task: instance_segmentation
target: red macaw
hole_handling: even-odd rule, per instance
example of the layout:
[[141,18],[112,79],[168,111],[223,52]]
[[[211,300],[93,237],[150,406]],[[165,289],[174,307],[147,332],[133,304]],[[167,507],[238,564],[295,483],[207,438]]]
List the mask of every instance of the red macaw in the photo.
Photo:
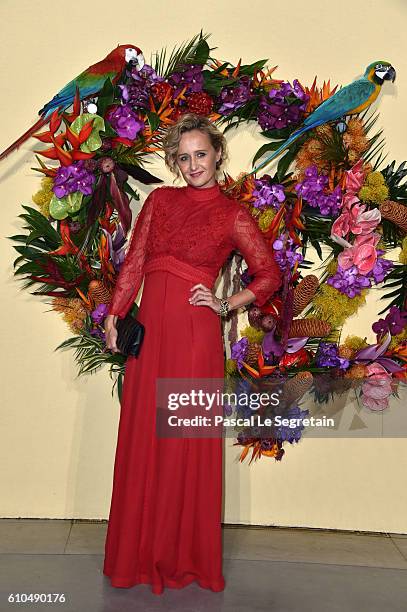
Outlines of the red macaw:
[[119,45],[102,60],[90,66],[81,73],[66,85],[38,112],[40,119],[4,151],[0,155],[0,161],[20,146],[37,131],[50,120],[50,118],[55,109],[60,109],[62,113],[72,105],[75,97],[76,90],[78,87],[80,100],[83,100],[96,95],[100,92],[107,78],[110,78],[115,85],[127,64],[133,64],[141,69],[144,65],[144,57],[141,50],[137,47],[133,45],[128,44],[126,45]]

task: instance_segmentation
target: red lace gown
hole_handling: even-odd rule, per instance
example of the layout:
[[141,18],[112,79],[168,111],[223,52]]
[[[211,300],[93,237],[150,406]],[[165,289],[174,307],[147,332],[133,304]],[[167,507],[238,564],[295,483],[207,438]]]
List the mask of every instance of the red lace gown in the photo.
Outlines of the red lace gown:
[[126,360],[110,510],[103,571],[114,587],[129,587],[141,583],[150,584],[153,593],[160,595],[165,587],[181,588],[194,581],[204,588],[219,592],[226,587],[222,570],[221,504],[222,494],[222,438],[163,438],[156,435],[155,378],[159,377],[224,378],[224,356],[220,317],[208,306],[189,304],[192,285],[202,283],[212,290],[220,269],[232,250],[239,250],[254,278],[248,287],[256,296],[255,304],[261,306],[282,284],[279,269],[255,221],[243,205],[225,195],[217,184],[208,188],[160,186],[149,194],[137,219],[108,311],[123,319],[134,302],[144,277],[144,286],[137,317],[145,326],[145,338],[138,358],[130,356]]

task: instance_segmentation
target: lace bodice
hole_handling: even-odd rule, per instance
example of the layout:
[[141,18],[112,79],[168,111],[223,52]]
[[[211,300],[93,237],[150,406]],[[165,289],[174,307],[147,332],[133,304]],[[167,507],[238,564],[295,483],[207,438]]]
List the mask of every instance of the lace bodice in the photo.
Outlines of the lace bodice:
[[108,312],[121,318],[125,316],[136,298],[143,279],[143,268],[146,263],[158,256],[171,255],[207,273],[216,278],[222,266],[232,251],[236,249],[241,253],[248,266],[248,273],[253,278],[247,286],[256,296],[255,305],[262,306],[281,285],[281,273],[273,255],[254,219],[245,207],[222,192],[218,183],[208,188],[198,188],[188,185],[181,187],[163,186],[155,188],[148,196],[136,220],[129,243],[129,247],[118,276]]

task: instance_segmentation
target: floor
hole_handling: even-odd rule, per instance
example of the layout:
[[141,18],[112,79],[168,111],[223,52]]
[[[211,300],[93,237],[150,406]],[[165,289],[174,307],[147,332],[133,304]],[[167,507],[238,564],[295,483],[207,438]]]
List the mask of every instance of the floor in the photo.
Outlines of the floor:
[[[0,523],[0,610],[55,610],[78,612],[174,611],[187,612],[249,612],[256,611],[285,612],[299,611],[304,612],[407,612],[407,535],[340,532],[328,530],[224,526],[224,573],[227,588],[221,593],[214,593],[192,584],[180,590],[168,589],[161,595],[153,595],[146,584],[127,589],[114,589],[102,572],[104,540],[107,522],[64,520],[20,519],[2,519]],[[9,596],[24,593],[62,593],[65,599],[57,603],[9,602]]]

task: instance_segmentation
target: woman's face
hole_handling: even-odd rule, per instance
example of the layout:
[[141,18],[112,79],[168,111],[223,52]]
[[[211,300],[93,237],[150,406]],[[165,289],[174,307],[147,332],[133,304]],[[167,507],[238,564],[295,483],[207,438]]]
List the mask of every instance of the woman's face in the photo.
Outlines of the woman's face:
[[177,163],[184,180],[189,184],[196,187],[210,187],[215,185],[216,163],[221,158],[221,151],[216,151],[212,144],[208,135],[198,129],[195,129],[182,133],[177,154]]

